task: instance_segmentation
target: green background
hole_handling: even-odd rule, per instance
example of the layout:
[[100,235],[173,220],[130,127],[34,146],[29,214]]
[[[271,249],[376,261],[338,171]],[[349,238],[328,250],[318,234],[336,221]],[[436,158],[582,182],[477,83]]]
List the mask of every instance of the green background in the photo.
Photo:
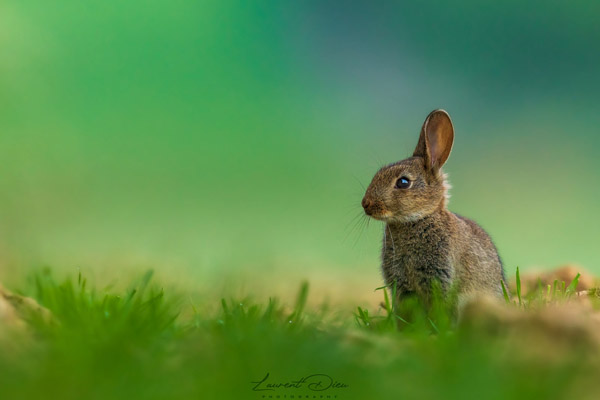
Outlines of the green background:
[[429,2],[366,2],[88,1],[7,1],[0,3],[0,279],[10,279],[40,265],[101,272],[151,267],[193,283],[222,274],[267,282],[280,274],[329,273],[343,283],[345,274],[359,274],[379,279],[378,256],[382,226],[374,220],[366,228],[358,218],[363,189],[379,166],[411,155],[424,117],[435,107],[449,110],[456,128],[455,147],[446,168],[453,185],[450,209],[477,220],[494,238],[510,276],[516,267],[550,267],[573,262],[599,273],[598,239],[600,235],[598,146],[600,142],[598,20],[600,3],[581,1]]

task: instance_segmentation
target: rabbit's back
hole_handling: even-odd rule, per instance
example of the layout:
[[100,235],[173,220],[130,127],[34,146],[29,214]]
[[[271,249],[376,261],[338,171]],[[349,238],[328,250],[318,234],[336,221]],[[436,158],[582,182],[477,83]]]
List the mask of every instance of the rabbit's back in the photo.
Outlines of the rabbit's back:
[[456,227],[454,237],[453,251],[455,252],[457,277],[460,283],[461,292],[478,292],[482,291],[502,295],[501,281],[505,281],[504,273],[502,263],[497,251],[496,247],[488,234],[482,227],[472,220],[457,214],[451,213],[455,217]]

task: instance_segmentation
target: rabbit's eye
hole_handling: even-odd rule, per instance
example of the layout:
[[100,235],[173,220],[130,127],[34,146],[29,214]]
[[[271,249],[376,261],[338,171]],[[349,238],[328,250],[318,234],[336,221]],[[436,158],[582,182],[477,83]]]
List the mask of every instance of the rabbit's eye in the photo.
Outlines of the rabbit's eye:
[[400,189],[406,189],[410,187],[411,182],[408,178],[404,177],[402,177],[398,179],[395,186]]

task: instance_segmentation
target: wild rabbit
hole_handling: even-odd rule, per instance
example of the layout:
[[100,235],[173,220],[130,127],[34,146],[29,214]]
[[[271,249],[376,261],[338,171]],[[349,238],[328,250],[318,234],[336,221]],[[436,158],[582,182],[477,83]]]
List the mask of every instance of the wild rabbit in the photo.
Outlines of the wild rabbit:
[[486,232],[473,221],[453,213],[447,209],[449,185],[441,168],[450,156],[454,138],[454,130],[449,114],[443,110],[434,110],[427,117],[422,127],[418,143],[412,157],[381,168],[375,175],[367,190],[362,202],[365,213],[372,218],[385,222],[382,253],[382,270],[387,286],[396,285],[398,298],[414,295],[427,305],[431,299],[432,287],[437,280],[443,292],[447,292],[451,287],[456,287],[459,303],[471,294],[480,293],[502,296],[501,281],[505,281],[503,268],[495,246]]

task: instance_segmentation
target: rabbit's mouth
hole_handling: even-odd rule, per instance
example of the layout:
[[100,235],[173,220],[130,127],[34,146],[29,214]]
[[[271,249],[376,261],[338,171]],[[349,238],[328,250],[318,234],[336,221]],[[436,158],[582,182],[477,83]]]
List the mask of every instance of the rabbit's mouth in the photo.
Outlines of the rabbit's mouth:
[[376,213],[367,214],[368,216],[372,218],[380,221],[387,222],[391,220],[394,216],[392,212],[385,210],[387,211],[383,211]]
[[372,218],[389,224],[407,223],[416,221],[424,217],[423,213],[418,212],[410,214],[400,215],[396,215],[390,211],[387,210],[374,214],[368,216]]

